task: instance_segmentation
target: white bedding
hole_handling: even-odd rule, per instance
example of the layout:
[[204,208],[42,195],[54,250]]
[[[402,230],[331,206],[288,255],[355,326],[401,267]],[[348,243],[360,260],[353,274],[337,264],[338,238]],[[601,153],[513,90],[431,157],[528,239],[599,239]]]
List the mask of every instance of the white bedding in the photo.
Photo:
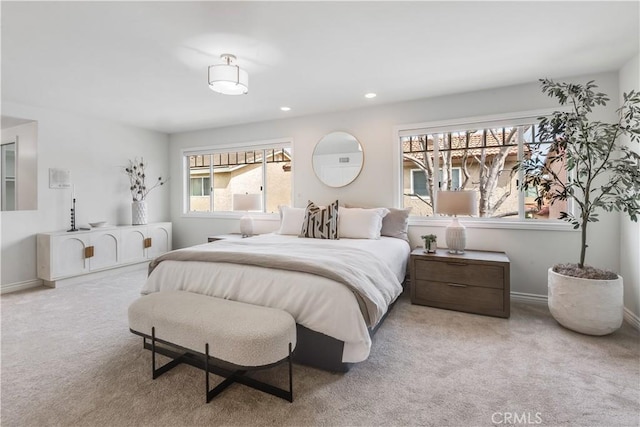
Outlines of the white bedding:
[[[283,309],[291,314],[298,324],[345,342],[342,361],[346,363],[360,362],[368,357],[371,344],[368,329],[353,292],[345,285],[323,277],[307,273],[231,263],[164,260],[153,270],[143,288],[143,294],[167,290],[184,290],[259,305]],[[384,310],[401,294],[410,248],[406,241],[394,238],[384,237],[378,240],[370,239],[343,239],[337,240],[301,239],[295,236],[267,234],[253,237],[245,242],[266,242],[284,245],[303,244],[331,247],[337,245],[364,250],[371,254],[371,262],[382,263],[390,269],[398,280],[391,285],[393,292]],[[212,243],[193,247],[188,249],[205,248]]]

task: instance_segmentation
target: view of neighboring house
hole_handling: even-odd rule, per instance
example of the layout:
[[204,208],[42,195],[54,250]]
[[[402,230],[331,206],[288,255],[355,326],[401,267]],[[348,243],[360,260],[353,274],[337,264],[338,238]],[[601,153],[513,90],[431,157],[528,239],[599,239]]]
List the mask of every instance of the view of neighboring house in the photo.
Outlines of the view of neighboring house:
[[[266,199],[264,203],[264,212],[277,212],[280,205],[289,205],[291,201],[291,163],[292,159],[291,150],[283,149],[269,149],[264,150],[233,152],[222,152],[189,156],[189,212],[224,212],[233,210],[233,194],[264,194]],[[262,191],[265,185],[267,191]]]

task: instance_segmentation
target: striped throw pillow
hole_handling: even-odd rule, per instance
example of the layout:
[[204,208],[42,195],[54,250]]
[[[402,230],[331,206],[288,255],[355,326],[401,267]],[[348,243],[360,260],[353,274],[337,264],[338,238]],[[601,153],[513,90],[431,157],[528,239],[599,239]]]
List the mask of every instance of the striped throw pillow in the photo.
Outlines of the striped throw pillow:
[[326,239],[339,239],[338,232],[338,200],[324,208],[320,208],[311,201],[309,201],[306,210],[301,232],[299,237]]

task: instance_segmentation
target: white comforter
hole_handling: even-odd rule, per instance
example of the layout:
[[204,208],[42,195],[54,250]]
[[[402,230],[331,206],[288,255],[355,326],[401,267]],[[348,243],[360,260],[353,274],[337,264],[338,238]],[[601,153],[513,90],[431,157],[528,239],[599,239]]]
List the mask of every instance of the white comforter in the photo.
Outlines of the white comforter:
[[[289,312],[298,323],[308,328],[345,342],[342,361],[346,363],[360,362],[368,357],[371,343],[367,327],[355,296],[347,286],[321,276],[307,273],[231,263],[164,260],[153,270],[142,290],[143,294],[166,290],[184,290],[253,304],[279,308]],[[371,254],[371,263],[384,263],[393,273],[392,282],[386,288],[391,290],[383,300],[381,308],[384,312],[402,291],[401,283],[404,278],[410,249],[407,243],[399,239],[383,237],[379,240],[359,239],[322,240],[318,239],[301,239],[295,236],[269,234],[253,237],[245,242],[254,242],[257,247],[260,242],[277,243],[283,246],[310,245],[324,246],[336,254],[335,245],[364,250]],[[215,243],[188,248],[205,250]]]

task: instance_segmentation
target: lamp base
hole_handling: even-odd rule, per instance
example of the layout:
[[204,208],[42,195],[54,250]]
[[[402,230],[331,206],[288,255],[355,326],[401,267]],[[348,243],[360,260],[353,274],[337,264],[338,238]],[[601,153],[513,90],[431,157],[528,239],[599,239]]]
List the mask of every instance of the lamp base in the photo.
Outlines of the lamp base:
[[249,237],[253,235],[253,218],[247,215],[244,216],[240,218],[240,230],[243,238],[244,237]]
[[463,254],[466,246],[466,229],[463,225],[459,223],[457,218],[454,217],[453,221],[446,229],[446,241],[449,253],[454,254]]

